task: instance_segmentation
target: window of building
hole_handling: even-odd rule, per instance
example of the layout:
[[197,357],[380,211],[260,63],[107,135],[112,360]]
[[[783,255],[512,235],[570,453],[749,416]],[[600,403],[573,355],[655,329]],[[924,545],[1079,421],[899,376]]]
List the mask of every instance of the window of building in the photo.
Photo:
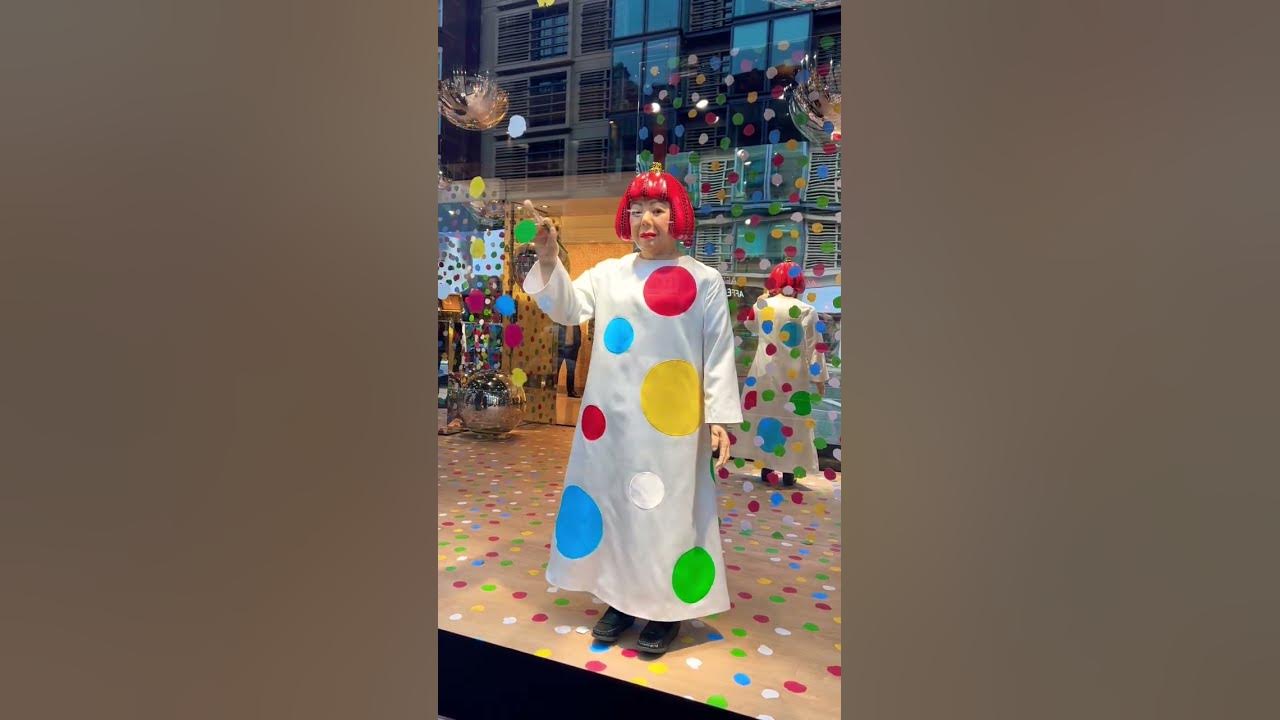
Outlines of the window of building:
[[567,89],[567,78],[564,72],[532,77],[528,79],[528,111],[526,118],[530,127],[561,124],[566,123]]
[[567,55],[569,40],[568,6],[549,8],[534,14],[531,20],[530,60],[538,60]]
[[[678,64],[679,43],[677,37],[666,37],[645,42],[614,46],[611,100],[611,111],[616,112],[636,110],[638,103],[651,102],[664,88],[672,92],[675,88],[670,77],[678,72],[671,67],[673,63]],[[669,101],[662,104],[669,106]]]
[[800,66],[809,48],[809,41],[811,14],[805,13],[781,18],[772,21],[772,33],[769,57],[769,64],[780,69],[784,66]]
[[624,38],[648,32],[656,32],[680,27],[681,7],[682,0],[615,0],[614,5],[614,15],[613,38]]
[[734,0],[734,16],[743,16],[765,12],[776,9],[768,0]]
[[552,177],[564,175],[564,157],[565,143],[564,139],[557,139],[548,141],[532,142],[527,145],[526,168],[526,177],[532,178],[539,177]]

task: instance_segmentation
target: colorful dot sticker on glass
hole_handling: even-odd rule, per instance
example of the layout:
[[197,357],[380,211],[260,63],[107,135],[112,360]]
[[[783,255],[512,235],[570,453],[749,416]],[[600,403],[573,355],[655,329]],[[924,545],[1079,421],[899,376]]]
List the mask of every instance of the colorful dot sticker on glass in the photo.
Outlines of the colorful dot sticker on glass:
[[537,223],[531,219],[525,219],[516,224],[514,235],[518,243],[523,244],[529,243],[536,237],[538,229]]
[[481,198],[484,194],[486,186],[482,177],[476,176],[471,181],[469,188],[470,197],[478,199]]
[[519,138],[524,134],[527,128],[527,123],[524,117],[520,115],[512,115],[508,123],[508,135],[512,138]]
[[509,317],[515,314],[516,307],[514,299],[509,295],[503,294],[495,303],[495,307],[500,314]]
[[603,536],[603,525],[601,512],[597,504],[584,489],[574,484],[565,488],[555,528],[555,539],[556,549],[564,556],[571,559],[580,559],[592,553],[599,545]]

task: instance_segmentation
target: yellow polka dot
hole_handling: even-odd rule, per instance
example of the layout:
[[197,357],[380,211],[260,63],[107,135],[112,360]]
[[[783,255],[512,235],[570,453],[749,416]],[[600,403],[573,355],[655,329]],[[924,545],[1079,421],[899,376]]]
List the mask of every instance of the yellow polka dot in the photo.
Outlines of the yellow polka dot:
[[539,574],[539,570],[535,569],[531,570],[529,570],[528,573],[531,576],[536,576]]
[[772,584],[772,580],[768,578],[762,578],[757,579],[758,584],[767,586]]
[[768,307],[761,311],[760,316],[760,321],[773,321],[775,314],[775,309],[772,307]]
[[702,390],[697,372],[689,362],[682,360],[669,360],[654,365],[647,373],[640,390],[641,409],[645,417],[656,430],[670,436],[679,437],[691,434],[697,430],[702,420]]
[[841,617],[837,616],[833,618],[833,621],[837,624],[842,624]]
[[775,239],[779,239],[782,237],[782,233],[781,229],[776,228],[771,231],[771,237]]
[[724,506],[726,510],[731,510],[735,508],[735,503],[731,500],[725,500]]
[[811,231],[814,233],[820,233],[824,232],[824,225],[820,222],[814,222],[811,226]]
[[661,675],[666,673],[668,669],[664,663],[660,662],[654,662],[649,664],[648,668],[650,672],[657,675]]
[[714,160],[711,165],[711,170],[714,172],[718,172],[721,168],[721,162],[718,160]]
[[806,180],[803,178],[797,178],[794,183],[795,187],[799,189],[805,188],[807,184]]
[[797,379],[798,375],[797,371],[793,369],[788,371],[788,379],[794,380]]
[[758,93],[755,91],[750,91],[747,96],[748,103],[753,103],[757,101],[758,97]]
[[508,549],[511,552],[520,552],[520,548],[518,547],[512,547]]
[[480,238],[476,237],[472,238],[471,249],[471,255],[473,260],[482,259],[485,255],[485,246],[484,241]]
[[700,85],[706,83],[706,78],[705,74],[699,73],[695,78],[695,83]]
[[801,442],[797,442],[792,445],[792,451],[798,453],[802,452],[804,450],[805,444]]
[[552,651],[547,648],[541,648],[536,650],[534,654],[539,657],[546,658],[550,658],[552,655]]
[[817,514],[826,514],[826,507],[824,503],[820,503],[815,506],[814,511]]
[[472,612],[483,612],[485,608],[483,605],[475,605],[470,608]]
[[798,239],[800,235],[799,231],[796,229],[792,229],[790,232],[790,237],[793,239]]
[[532,531],[530,531],[526,530],[521,533],[522,536],[529,536],[533,534]]
[[834,646],[837,651],[840,651],[841,649],[841,644],[839,643],[835,643]]
[[690,109],[687,114],[690,119],[696,118],[698,112],[694,109]]
[[736,278],[736,284],[741,287],[745,287],[747,283],[746,277],[741,275]]
[[800,584],[808,583],[808,579],[804,577],[796,577],[796,582]]
[[648,679],[644,677],[632,678],[631,682],[643,686],[648,687]]

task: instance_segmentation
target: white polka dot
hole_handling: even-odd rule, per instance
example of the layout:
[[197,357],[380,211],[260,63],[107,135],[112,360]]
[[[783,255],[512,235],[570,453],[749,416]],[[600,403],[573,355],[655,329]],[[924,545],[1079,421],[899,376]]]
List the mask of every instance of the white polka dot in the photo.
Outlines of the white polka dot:
[[503,619],[503,625],[509,625],[517,623],[517,618],[508,616]]
[[757,650],[758,653],[765,656],[770,656],[773,654],[773,650],[769,646],[765,645],[761,645]]
[[654,473],[648,472],[641,472],[632,477],[628,486],[628,498],[638,507],[647,510],[657,507],[662,501],[665,494],[665,488],[662,479]]
[[779,697],[779,693],[775,690],[771,689],[766,689],[761,692],[763,698],[768,699],[775,699]]
[[555,632],[561,635],[565,635],[571,632],[572,627],[565,625],[555,627]]
[[455,613],[449,616],[449,620],[456,621],[462,619],[463,615],[459,613]]
[[589,632],[589,628],[585,626],[580,626],[575,629],[575,633],[581,634],[585,634]]
[[752,482],[748,481],[743,481],[743,491],[748,494],[754,490],[754,486]]
[[696,670],[700,668],[702,664],[701,660],[697,658],[688,658],[685,663],[691,668]]
[[705,622],[697,619],[691,620],[691,624],[694,628],[699,629],[706,627]]
[[777,627],[779,628],[775,628],[775,632],[781,636],[789,636],[792,634],[791,631],[781,627]]
[[749,520],[742,520],[740,524],[741,530],[745,532],[751,530],[752,526]]

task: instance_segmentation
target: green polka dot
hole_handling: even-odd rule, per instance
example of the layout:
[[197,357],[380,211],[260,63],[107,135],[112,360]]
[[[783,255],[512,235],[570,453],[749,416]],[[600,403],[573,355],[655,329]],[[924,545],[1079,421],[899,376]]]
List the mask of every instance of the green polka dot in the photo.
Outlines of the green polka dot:
[[738,552],[745,552],[745,548],[746,547],[738,545],[740,546],[734,546],[733,549]]
[[672,575],[672,588],[676,595],[685,603],[692,604],[699,602],[708,594],[715,580],[715,566],[710,554],[702,547],[694,547],[683,554],[676,563]]
[[775,396],[775,392],[772,390],[764,390],[761,395],[763,401],[768,402],[772,401]]
[[812,623],[806,623],[802,626],[806,631],[813,632],[817,632],[820,628],[816,624]]
[[778,447],[773,454],[777,457],[781,458],[785,456],[786,452],[785,447]]
[[655,120],[658,125],[665,125],[665,116],[660,114],[655,116]]
[[713,695],[708,698],[706,702],[707,704],[724,709],[728,709],[728,702],[722,695]]
[[[735,459],[734,462],[735,466],[740,469],[745,466],[745,460],[741,459]],[[748,425],[744,430],[749,430],[749,422],[743,424]]]
[[776,555],[780,552],[777,548],[767,548],[766,551],[767,554]]
[[825,574],[820,573],[816,575],[815,574],[815,578],[819,580],[823,580],[824,581],[829,580],[829,576]]
[[464,547],[455,547],[453,552],[460,553],[464,553],[466,552],[466,548]]
[[447,541],[443,541],[438,543],[439,548],[440,547],[445,547],[449,544],[448,543]]
[[733,657],[743,658],[747,656],[747,652],[739,648],[735,648],[729,652]]
[[800,348],[795,348],[791,350],[790,355],[793,358],[800,358],[801,354]]
[[720,146],[722,150],[729,150],[731,143],[729,138],[725,138],[720,141]]
[[812,403],[813,399],[810,393],[806,391],[799,391],[791,395],[790,402],[795,406],[794,413],[799,416],[806,416],[812,413]]
[[537,526],[542,524],[542,521],[538,520],[531,521],[531,525]]
[[683,99],[678,97],[674,98],[672,104],[674,109],[678,109],[682,108],[683,104]]
[[554,601],[554,605],[561,607],[566,606],[571,602],[565,598],[559,598]]
[[770,601],[776,604],[780,604],[785,603],[785,599],[780,596],[775,595],[768,597]]
[[833,302],[833,306],[837,309],[841,307],[841,299],[838,295],[834,300]]
[[807,471],[802,467],[798,466],[793,469],[793,474],[796,479],[802,479],[807,476]]
[[455,539],[462,540],[469,539],[469,536],[465,534],[457,534],[456,536],[455,534]]
[[733,628],[731,631],[732,634],[737,637],[745,637],[747,634],[746,630],[742,628]]
[[829,50],[833,48],[834,44],[833,36],[823,36],[820,41],[820,47],[825,50]]
[[822,209],[826,209],[829,204],[829,198],[824,196],[818,198],[816,202],[817,206]]
[[735,113],[732,118],[732,121],[735,126],[740,126],[744,123],[745,119],[744,115],[741,113]]
[[776,531],[770,536],[774,539],[776,539],[780,540],[784,538],[784,536],[781,532],[777,531]]
[[523,545],[525,541],[522,539],[514,539],[512,542],[513,545]]
[[491,584],[481,585],[481,590],[487,592],[491,592],[496,590],[496,585]]
[[446,573],[447,572],[452,572],[456,571],[456,566],[449,566],[445,568]]
[[508,567],[512,565],[514,561],[510,560],[505,560],[500,563],[500,566],[504,567]]
[[677,68],[679,64],[679,58],[675,57],[670,57],[667,62],[668,68],[673,69]]
[[770,215],[778,215],[782,210],[782,206],[780,202],[774,202],[770,205],[768,210]]
[[653,157],[652,152],[647,149],[641,152],[640,157],[642,164],[647,165],[651,163]]
[[825,449],[829,445],[824,439],[820,438],[815,438],[815,448],[819,450]]
[[731,215],[734,217],[739,217],[744,213],[743,209],[741,205],[734,205],[731,209]]
[[721,93],[716,96],[716,104],[720,105],[724,105],[727,100],[727,95]]

